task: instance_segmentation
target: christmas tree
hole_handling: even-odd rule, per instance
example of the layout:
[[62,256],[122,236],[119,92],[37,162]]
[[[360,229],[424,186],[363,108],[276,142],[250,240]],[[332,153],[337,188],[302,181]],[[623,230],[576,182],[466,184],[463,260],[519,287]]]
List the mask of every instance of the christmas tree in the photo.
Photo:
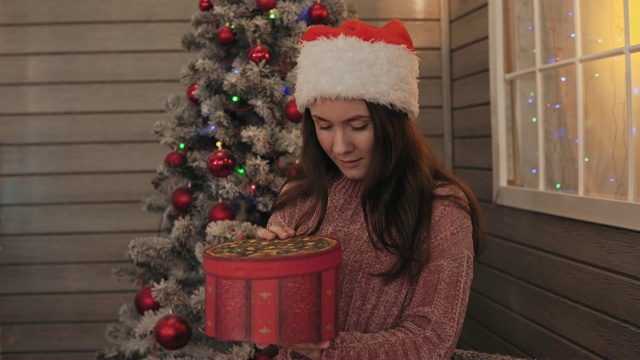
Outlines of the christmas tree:
[[160,229],[157,236],[132,239],[127,256],[132,264],[115,269],[118,281],[131,282],[141,287],[134,300],[120,308],[119,322],[107,328],[107,338],[115,346],[100,353],[98,358],[109,359],[169,358],[174,359],[246,359],[257,356],[254,345],[208,338],[201,330],[204,313],[204,274],[202,270],[202,254],[205,248],[224,242],[237,240],[239,230],[251,238],[259,226],[264,226],[271,206],[287,175],[295,169],[296,155],[300,147],[299,124],[302,118],[291,95],[295,82],[294,68],[301,36],[312,23],[336,26],[354,14],[341,0],[230,0],[224,1],[200,0],[192,20],[193,31],[183,36],[183,48],[195,54],[180,75],[187,94],[170,96],[165,105],[171,119],[155,123],[154,133],[170,150],[152,182],[158,194],[144,201],[145,210],[160,213]]

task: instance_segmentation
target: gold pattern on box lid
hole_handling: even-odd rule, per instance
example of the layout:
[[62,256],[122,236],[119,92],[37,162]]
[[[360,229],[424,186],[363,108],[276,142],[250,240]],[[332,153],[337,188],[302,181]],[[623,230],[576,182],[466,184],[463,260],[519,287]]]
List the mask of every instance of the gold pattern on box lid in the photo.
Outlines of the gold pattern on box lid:
[[223,243],[207,249],[205,254],[213,257],[236,258],[264,258],[294,256],[320,252],[332,249],[337,243],[337,241],[329,238],[310,236],[301,236],[282,240],[278,239],[272,240],[263,240],[253,239],[233,242]]

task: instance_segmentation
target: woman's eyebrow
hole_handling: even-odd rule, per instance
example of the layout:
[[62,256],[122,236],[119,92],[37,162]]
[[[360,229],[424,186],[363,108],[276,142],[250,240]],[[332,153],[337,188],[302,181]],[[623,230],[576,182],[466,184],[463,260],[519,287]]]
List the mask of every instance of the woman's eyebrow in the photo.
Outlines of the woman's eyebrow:
[[[357,120],[365,118],[370,118],[370,115],[363,114],[359,114],[350,117],[344,120],[344,121],[348,122]],[[313,120],[322,121],[330,122],[330,121],[318,115],[312,115]]]

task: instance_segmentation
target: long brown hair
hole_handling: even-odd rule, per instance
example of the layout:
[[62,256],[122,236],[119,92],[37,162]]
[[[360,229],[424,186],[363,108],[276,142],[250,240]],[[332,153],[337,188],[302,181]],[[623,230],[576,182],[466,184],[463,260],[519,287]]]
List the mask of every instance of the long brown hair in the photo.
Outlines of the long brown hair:
[[[470,189],[441,164],[408,115],[381,105],[366,102],[374,128],[374,148],[370,166],[363,180],[363,191],[361,202],[369,238],[375,248],[382,248],[398,257],[396,262],[385,272],[376,275],[384,277],[385,281],[390,282],[404,276],[415,282],[423,267],[428,263],[430,255],[430,244],[424,244],[430,233],[435,188],[452,184],[458,187],[466,196],[468,203],[453,195],[443,197],[468,211],[472,221],[474,253],[478,256],[484,247],[484,226],[478,201]],[[319,218],[309,235],[317,232],[325,217],[328,201],[328,192],[332,181],[341,176],[341,172],[320,146],[311,115],[307,108],[304,115],[302,134],[303,143],[300,164],[289,181],[291,185],[279,195],[273,206],[273,210],[282,209],[300,197],[312,199],[313,205],[298,219],[295,228],[310,220],[319,208]]]

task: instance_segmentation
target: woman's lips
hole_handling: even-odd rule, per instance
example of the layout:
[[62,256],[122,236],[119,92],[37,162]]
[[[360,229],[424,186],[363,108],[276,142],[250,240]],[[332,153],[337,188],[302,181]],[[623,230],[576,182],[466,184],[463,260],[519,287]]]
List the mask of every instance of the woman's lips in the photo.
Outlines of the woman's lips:
[[339,160],[343,167],[348,168],[352,168],[358,166],[360,162],[363,159],[359,159],[355,160]]

